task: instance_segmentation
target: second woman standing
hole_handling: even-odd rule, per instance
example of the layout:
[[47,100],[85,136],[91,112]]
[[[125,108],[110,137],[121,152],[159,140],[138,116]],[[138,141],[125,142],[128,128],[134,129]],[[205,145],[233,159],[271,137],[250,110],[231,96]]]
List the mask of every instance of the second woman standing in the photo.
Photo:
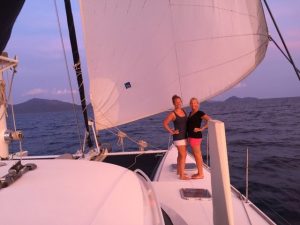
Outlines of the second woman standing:
[[[193,175],[192,176],[193,179],[200,179],[204,178],[203,167],[203,163],[201,151],[202,133],[208,126],[207,121],[210,120],[210,117],[202,111],[199,110],[199,103],[197,99],[193,97],[190,101],[190,103],[191,111],[188,117],[187,124],[188,141],[192,149],[193,154],[195,159],[198,171],[199,172]],[[203,126],[201,127],[202,120],[206,120]]]

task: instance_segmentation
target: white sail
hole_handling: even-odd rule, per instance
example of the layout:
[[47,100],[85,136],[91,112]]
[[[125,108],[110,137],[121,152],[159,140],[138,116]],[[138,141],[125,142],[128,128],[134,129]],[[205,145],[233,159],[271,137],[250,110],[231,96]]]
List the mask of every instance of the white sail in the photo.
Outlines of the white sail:
[[197,97],[202,101],[213,97],[234,86],[254,70],[264,57],[268,43],[268,31],[262,7],[260,0],[116,0],[80,0],[90,85],[90,95],[98,130],[119,125],[167,110],[172,107],[171,98],[174,94],[181,95],[185,106],[191,97]]

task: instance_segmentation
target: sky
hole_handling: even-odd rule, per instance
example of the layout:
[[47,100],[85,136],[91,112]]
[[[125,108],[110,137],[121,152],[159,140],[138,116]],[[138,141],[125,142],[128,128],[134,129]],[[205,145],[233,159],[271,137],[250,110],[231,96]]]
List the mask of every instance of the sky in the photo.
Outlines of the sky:
[[[33,98],[57,99],[63,101],[72,102],[71,92],[75,98],[77,104],[79,101],[79,95],[77,89],[77,83],[72,65],[72,55],[69,43],[68,34],[63,4],[63,0],[57,0],[58,8],[66,52],[68,65],[66,68],[62,47],[54,4],[53,0],[27,0],[15,24],[11,38],[5,50],[9,53],[10,57],[17,55],[19,60],[18,73],[14,79],[11,103],[15,104],[23,102]],[[224,100],[231,96],[246,97],[269,98],[289,97],[300,96],[300,82],[292,67],[278,50],[273,43],[269,43],[269,47],[265,58],[263,61],[253,73],[230,90],[214,98],[214,100]],[[296,0],[269,0],[268,2],[277,23],[289,49],[295,63],[300,68],[300,1]],[[87,72],[81,26],[81,22],[79,16],[79,7],[77,1],[71,1],[76,27],[78,43],[83,70],[85,90],[87,99],[89,102],[89,82],[87,76]],[[280,44],[280,39],[270,18],[269,14],[265,11],[270,35]],[[3,74],[6,79],[11,79],[11,73],[10,72]],[[67,67],[68,68],[71,79],[69,83]],[[71,81],[72,90],[69,84]]]

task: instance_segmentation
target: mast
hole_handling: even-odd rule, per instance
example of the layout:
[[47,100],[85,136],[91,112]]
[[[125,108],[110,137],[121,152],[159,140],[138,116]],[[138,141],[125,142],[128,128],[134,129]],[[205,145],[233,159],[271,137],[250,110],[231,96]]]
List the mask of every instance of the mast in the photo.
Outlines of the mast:
[[5,140],[5,131],[7,130],[6,115],[6,105],[5,103],[6,99],[5,92],[5,83],[3,79],[3,73],[1,69],[1,60],[0,62],[0,93],[1,91],[0,98],[0,159],[5,159],[8,157],[9,153],[8,144]]
[[9,155],[9,143],[12,141],[20,140],[24,137],[23,136],[22,132],[17,130],[13,131],[7,129],[6,112],[7,104],[5,86],[5,82],[3,78],[3,72],[7,70],[12,69],[16,71],[15,69],[18,63],[18,60],[9,58],[8,57],[7,53],[2,53],[0,56],[0,159],[7,159]]
[[71,6],[71,4],[70,0],[65,0],[65,7],[67,18],[69,34],[70,41],[73,55],[74,68],[76,73],[77,80],[80,96],[82,110],[84,118],[85,125],[87,136],[87,142],[89,147],[93,146],[92,145],[92,142],[90,136],[89,128],[88,123],[87,107],[86,105],[85,94],[82,75],[81,65],[79,53],[77,43],[76,33],[74,23]]

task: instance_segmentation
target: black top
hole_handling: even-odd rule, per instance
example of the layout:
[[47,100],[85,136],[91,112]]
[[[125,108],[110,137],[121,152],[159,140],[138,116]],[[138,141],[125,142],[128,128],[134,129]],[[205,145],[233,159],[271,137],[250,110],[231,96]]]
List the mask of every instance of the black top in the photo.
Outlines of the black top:
[[187,137],[187,116],[184,110],[183,111],[185,115],[182,117],[176,114],[175,111],[173,111],[176,117],[174,121],[173,120],[175,130],[179,130],[179,134],[175,134],[173,135],[173,139],[174,141],[179,140],[186,139]]
[[200,128],[201,126],[202,120],[202,116],[203,116],[206,114],[202,111],[197,111],[196,113],[191,116],[191,112],[189,115],[187,122],[187,129],[188,137],[195,138],[202,138],[202,132],[194,132],[194,128]]

